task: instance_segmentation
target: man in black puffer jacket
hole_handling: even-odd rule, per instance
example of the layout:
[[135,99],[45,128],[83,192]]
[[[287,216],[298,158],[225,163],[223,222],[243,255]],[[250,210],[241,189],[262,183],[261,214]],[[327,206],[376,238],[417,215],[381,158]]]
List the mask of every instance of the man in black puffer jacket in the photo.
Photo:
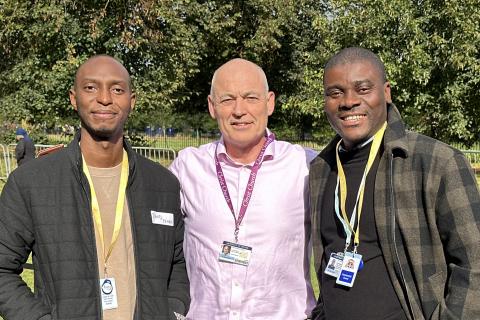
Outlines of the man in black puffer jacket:
[[[184,226],[180,210],[179,187],[178,180],[169,171],[134,152],[123,137],[123,126],[135,102],[129,75],[121,63],[109,56],[96,56],[89,59],[78,69],[70,95],[70,99],[81,120],[82,127],[68,147],[26,164],[11,174],[0,197],[0,314],[9,320],[52,319],[86,320],[103,319],[176,319],[189,310],[189,287],[182,247]],[[31,252],[35,271],[35,293],[31,292],[18,274]]]

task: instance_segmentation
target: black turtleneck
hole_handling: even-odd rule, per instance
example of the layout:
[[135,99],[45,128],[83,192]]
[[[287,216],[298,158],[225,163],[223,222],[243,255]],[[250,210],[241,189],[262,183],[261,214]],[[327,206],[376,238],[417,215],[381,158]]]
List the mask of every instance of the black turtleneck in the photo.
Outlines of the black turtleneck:
[[[332,252],[343,252],[345,244],[345,234],[341,223],[336,216],[334,207],[335,191],[337,176],[336,166],[329,176],[320,215],[321,227],[320,231],[324,249],[324,257],[322,261],[321,292],[324,304],[326,319],[343,320],[366,320],[402,320],[406,318],[387,272],[375,225],[374,206],[374,196],[375,178],[379,163],[380,155],[384,152],[381,148],[367,177],[364,195],[362,212],[360,224],[360,244],[357,252],[363,256],[364,268],[357,274],[354,285],[350,288],[335,284],[336,278],[323,273],[325,267]],[[340,151],[340,157],[347,181],[347,195],[346,206],[347,214],[350,219],[357,195],[358,190],[368,158],[372,142],[361,148],[348,151]]]

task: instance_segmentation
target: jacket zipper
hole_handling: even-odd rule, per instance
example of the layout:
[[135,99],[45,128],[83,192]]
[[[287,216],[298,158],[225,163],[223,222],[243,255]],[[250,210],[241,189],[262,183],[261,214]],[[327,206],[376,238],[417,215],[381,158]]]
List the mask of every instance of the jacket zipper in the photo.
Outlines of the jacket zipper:
[[401,279],[401,283],[405,289],[406,301],[411,313],[413,320],[416,319],[411,302],[410,303],[410,298],[408,294],[408,290],[400,260],[398,253],[396,242],[396,210],[394,193],[393,176],[393,162],[394,156],[392,152],[390,162],[390,194],[391,210],[392,234],[393,246],[394,250],[395,262],[400,272]]
[[137,245],[135,230],[133,215],[133,211],[130,199],[131,199],[130,191],[127,185],[127,193],[126,191],[127,197],[128,209],[131,223],[130,223],[132,235],[133,247],[133,252],[135,264],[135,270],[136,274],[135,278],[136,282],[136,299],[134,315],[134,319],[140,320],[140,291],[141,293],[140,287],[140,283],[138,275],[139,266],[138,257],[136,253],[137,249],[136,247]]
[[[90,227],[91,236],[92,234],[94,240],[93,247],[97,248],[96,247],[95,236],[95,232],[92,215],[93,216],[91,201],[91,198],[89,193],[85,186],[84,181],[83,171],[81,170],[80,169],[81,167],[77,161],[77,169],[79,169],[79,171],[80,176],[79,177],[80,183],[89,203],[89,217],[88,219],[90,223]],[[103,319],[103,315],[102,304],[101,298],[99,294],[100,292],[100,288],[99,279],[96,283],[97,291],[96,289],[97,295],[97,301],[99,308],[99,316],[100,314],[99,320]],[[96,273],[97,277],[99,277],[98,258],[97,250],[94,250],[95,261],[96,261],[95,265]]]

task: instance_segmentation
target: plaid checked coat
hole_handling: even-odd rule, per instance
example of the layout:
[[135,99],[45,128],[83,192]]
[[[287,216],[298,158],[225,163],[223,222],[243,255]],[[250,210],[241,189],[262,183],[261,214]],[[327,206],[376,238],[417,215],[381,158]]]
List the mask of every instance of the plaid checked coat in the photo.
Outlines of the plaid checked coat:
[[[468,162],[461,152],[431,138],[406,130],[396,107],[388,104],[388,125],[384,137],[384,152],[381,158],[376,177],[374,201],[376,225],[380,244],[393,285],[408,319],[480,319],[480,197],[477,182]],[[311,163],[310,180],[312,228],[315,268],[319,279],[323,250],[320,232],[320,211],[325,184],[332,169],[336,171],[335,154],[335,145],[341,137],[337,136]],[[323,304],[321,294],[312,319],[323,319]]]

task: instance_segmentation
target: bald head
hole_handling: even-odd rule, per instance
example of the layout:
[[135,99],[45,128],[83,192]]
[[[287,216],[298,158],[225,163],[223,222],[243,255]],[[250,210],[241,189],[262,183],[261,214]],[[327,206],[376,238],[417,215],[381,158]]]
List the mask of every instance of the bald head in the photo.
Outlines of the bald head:
[[352,64],[362,62],[369,62],[377,71],[384,82],[388,81],[387,80],[384,64],[377,55],[370,50],[358,47],[350,47],[341,50],[328,60],[324,68],[324,74],[330,69],[336,66],[341,65]]
[[122,63],[113,57],[108,55],[95,55],[86,60],[85,62],[80,65],[76,72],[74,80],[74,88],[77,89],[78,79],[84,76],[85,70],[92,66],[98,63],[103,64],[103,63],[115,65],[119,70],[123,77],[126,81],[128,85],[129,91],[133,91],[131,79],[129,73]]
[[243,59],[239,58],[235,58],[227,62],[218,68],[214,73],[212,79],[211,86],[210,95],[215,96],[215,88],[218,82],[226,81],[224,79],[230,79],[236,77],[258,77],[262,83],[264,87],[264,93],[267,94],[269,90],[267,79],[265,74],[262,68],[256,64],[250,61]]
[[235,160],[245,164],[254,161],[260,150],[265,140],[268,118],[274,110],[275,102],[275,94],[268,90],[267,80],[264,72],[258,65],[243,59],[234,59],[229,61],[216,70],[212,79],[211,93],[208,97],[209,112],[212,118],[216,119],[225,144],[227,153]]

